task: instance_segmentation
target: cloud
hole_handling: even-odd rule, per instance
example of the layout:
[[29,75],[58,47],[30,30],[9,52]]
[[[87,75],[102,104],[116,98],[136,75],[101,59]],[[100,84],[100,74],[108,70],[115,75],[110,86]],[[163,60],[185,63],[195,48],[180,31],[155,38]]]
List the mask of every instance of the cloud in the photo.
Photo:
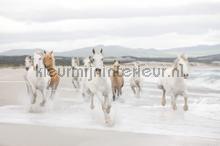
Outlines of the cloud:
[[220,25],[220,3],[214,0],[186,0],[182,1],[170,0],[138,0],[134,1],[126,0],[83,0],[79,1],[65,0],[57,2],[50,0],[43,1],[25,0],[14,1],[12,0],[2,0],[0,3],[0,50],[27,48],[34,48],[38,47],[47,48],[57,48],[57,50],[65,50],[100,44],[109,45],[120,45],[135,48],[164,48],[195,45],[202,44],[212,44],[220,43],[219,37]]
[[156,17],[144,18],[129,18],[121,20],[122,19],[97,19],[93,20],[87,19],[71,20],[67,20],[55,22],[41,23],[30,23],[13,21],[2,18],[1,21],[6,22],[6,24],[2,23],[0,25],[0,43],[7,43],[20,42],[31,41],[35,42],[40,41],[54,41],[77,40],[90,38],[110,36],[111,37],[123,37],[127,38],[134,37],[150,37],[165,34],[171,33],[184,34],[190,35],[191,34],[202,34],[206,33],[210,30],[220,30],[220,15],[215,15],[209,16],[184,16],[180,17],[176,16]]
[[0,10],[0,15],[11,19],[19,21],[36,22],[44,22],[59,21],[69,19],[108,19],[121,18],[144,17],[151,17],[170,16],[174,16],[197,15],[211,15],[220,14],[220,3],[218,2],[212,3],[207,2],[203,3],[197,3],[189,4],[178,6],[162,7],[164,6],[150,7],[142,7],[138,8],[132,7],[121,7],[105,8],[101,7],[97,8],[84,8],[80,9],[72,8],[57,7],[55,8],[51,7],[47,8],[33,8],[32,10],[28,9],[16,9],[15,11],[11,11],[11,9],[4,9],[4,8]]

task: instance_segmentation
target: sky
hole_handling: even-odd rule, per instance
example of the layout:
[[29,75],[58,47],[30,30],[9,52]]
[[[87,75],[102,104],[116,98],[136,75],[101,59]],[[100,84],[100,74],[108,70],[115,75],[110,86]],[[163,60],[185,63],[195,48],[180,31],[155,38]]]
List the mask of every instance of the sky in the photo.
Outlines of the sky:
[[175,48],[187,46],[204,45],[212,45],[220,43],[220,0],[131,0],[69,0],[64,0],[60,1],[52,0],[0,0],[0,51],[12,49],[31,49],[35,48],[52,49],[56,51],[63,51],[98,45],[118,45],[133,48],[143,48],[147,49],[152,48],[162,49]]

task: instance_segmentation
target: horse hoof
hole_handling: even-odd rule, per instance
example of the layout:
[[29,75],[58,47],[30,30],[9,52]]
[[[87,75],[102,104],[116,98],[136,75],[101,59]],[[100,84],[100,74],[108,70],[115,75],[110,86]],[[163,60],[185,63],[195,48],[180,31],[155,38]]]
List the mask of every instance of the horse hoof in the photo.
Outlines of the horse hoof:
[[113,100],[114,102],[116,98],[114,97],[116,96],[113,96]]
[[161,103],[162,106],[165,106],[166,105],[166,101],[164,99]]
[[112,119],[108,118],[105,120],[105,124],[109,126],[112,124],[111,120]]
[[173,105],[173,110],[177,110],[177,106],[175,105]]
[[40,106],[44,106],[46,102],[47,101],[44,101],[40,103]]
[[92,110],[96,107],[93,105],[90,106],[91,110]]
[[183,109],[185,110],[183,111],[188,111],[188,105],[184,105]]
[[31,101],[31,104],[35,104],[35,101]]

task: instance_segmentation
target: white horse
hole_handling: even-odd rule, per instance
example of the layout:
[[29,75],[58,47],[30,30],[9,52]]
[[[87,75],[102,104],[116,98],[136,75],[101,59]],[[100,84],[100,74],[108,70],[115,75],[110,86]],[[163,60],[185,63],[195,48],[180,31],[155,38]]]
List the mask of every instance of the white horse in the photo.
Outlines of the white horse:
[[27,79],[27,73],[29,69],[33,66],[33,61],[31,56],[26,56],[25,59],[24,63],[25,65],[25,69],[26,71],[24,77],[25,83],[27,90],[28,95],[31,96],[30,93],[31,92],[30,85]]
[[92,76],[92,72],[90,71],[93,71],[94,64],[93,63],[94,61],[92,57],[90,56],[86,58],[83,60],[84,65],[83,63],[83,65],[84,73],[82,79],[81,77],[82,81],[81,87],[82,91],[81,90],[83,98],[85,98],[89,96],[91,96],[86,92],[88,92],[88,88],[87,84],[88,80],[91,80],[88,78]]
[[142,85],[141,82],[142,84],[141,80],[140,73],[138,73],[138,68],[140,68],[140,64],[136,63],[134,65],[134,69],[137,71],[133,72],[133,73],[130,79],[130,86],[132,90],[136,97],[140,97],[140,93],[142,89]]
[[[42,95],[43,99],[41,103],[39,104],[42,106],[44,106],[46,102],[47,98],[46,97],[46,87],[48,86],[49,78],[47,75],[48,74],[44,74],[45,68],[43,62],[43,50],[37,49],[34,53],[34,60],[33,65],[29,66],[29,68],[27,71],[26,77],[26,81],[28,88],[29,94],[31,97],[31,104],[35,104],[37,96],[37,91],[41,91],[40,92]],[[27,64],[24,65],[28,65],[28,62]],[[25,61],[26,63],[26,60]]]
[[88,75],[84,81],[83,91],[82,95],[89,95],[91,102],[90,108],[93,109],[94,109],[94,96],[98,97],[98,99],[101,103],[102,109],[104,113],[105,121],[106,124],[109,124],[111,120],[110,115],[111,105],[111,101],[109,98],[110,85],[107,83],[107,79],[106,78],[102,76],[102,70],[104,66],[103,63],[103,59],[102,48],[100,51],[93,49],[93,56],[83,61],[88,61],[87,63],[91,65],[92,67],[91,60],[93,63],[94,67],[91,68],[91,67],[87,69],[93,69],[91,70],[87,70],[92,74],[90,74],[91,76]]
[[71,64],[73,73],[73,77],[72,81],[74,88],[79,89],[80,87],[80,78],[78,73],[77,70],[78,69],[80,64],[79,59],[78,57],[73,57],[71,61]]
[[163,92],[161,104],[164,106],[165,106],[166,102],[166,95],[170,95],[171,97],[171,102],[173,110],[175,110],[177,109],[176,102],[177,97],[180,95],[184,97],[184,106],[183,108],[186,112],[188,109],[187,99],[188,99],[186,86],[185,79],[187,79],[189,75],[188,64],[188,59],[186,55],[183,54],[179,56],[178,57],[174,62],[173,66],[172,67],[167,69],[164,73],[164,76],[160,78],[158,86]]

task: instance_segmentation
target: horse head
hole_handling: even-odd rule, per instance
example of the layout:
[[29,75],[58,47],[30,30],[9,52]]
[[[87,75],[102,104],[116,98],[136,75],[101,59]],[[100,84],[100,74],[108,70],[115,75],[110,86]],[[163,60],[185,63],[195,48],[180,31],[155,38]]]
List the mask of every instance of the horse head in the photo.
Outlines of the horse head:
[[29,69],[33,64],[32,57],[30,56],[26,56],[25,59],[25,63],[24,61],[25,65],[25,69],[28,70],[29,70]]
[[79,66],[80,65],[79,58],[77,57],[72,57],[72,59],[71,64],[73,68],[75,68]]
[[33,58],[34,62],[33,61],[34,65],[34,69],[38,70],[38,68],[43,68],[44,67],[43,62],[43,60],[44,54],[42,49],[36,49],[34,53],[34,60]]
[[114,60],[112,67],[113,71],[114,71],[118,72],[119,70],[120,65],[120,61],[116,60]]
[[88,57],[83,60],[84,66],[84,67],[88,68],[93,66],[94,59],[90,56]]
[[189,64],[188,57],[184,54],[182,54],[178,56],[174,63],[174,68],[178,70],[179,72],[180,70],[182,74],[185,79],[187,79],[189,75]]
[[55,63],[54,55],[53,51],[48,52],[44,51],[43,63],[46,68],[53,67],[54,67]]
[[96,69],[102,69],[104,65],[103,62],[104,57],[103,54],[103,50],[102,49],[100,50],[96,50],[94,49],[92,50],[93,54],[92,59],[93,57],[93,63]]

